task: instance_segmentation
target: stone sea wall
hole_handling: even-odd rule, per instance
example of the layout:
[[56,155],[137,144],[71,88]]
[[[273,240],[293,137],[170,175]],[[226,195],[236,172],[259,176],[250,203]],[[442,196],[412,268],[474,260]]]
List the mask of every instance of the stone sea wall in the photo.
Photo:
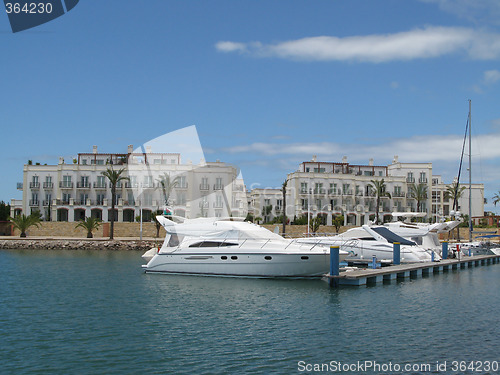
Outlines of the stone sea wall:
[[[27,231],[28,236],[47,237],[53,236],[64,237],[86,237],[87,231],[82,228],[76,228],[77,222],[41,222],[39,227],[30,227]],[[140,237],[140,223],[118,222],[114,222],[114,237]],[[150,222],[146,223],[143,223],[143,237],[156,237],[156,227],[154,223]],[[93,232],[94,238],[107,238],[105,231],[109,233],[109,223],[102,223],[99,228]],[[160,232],[160,238],[164,238],[165,232],[161,227]],[[14,230],[14,236],[19,236],[19,230]]]
[[[153,241],[124,241],[92,240],[58,240],[28,239],[16,239],[0,240],[0,249],[24,249],[73,250],[115,250],[138,251],[144,252],[158,245]],[[161,241],[157,243],[161,245]]]

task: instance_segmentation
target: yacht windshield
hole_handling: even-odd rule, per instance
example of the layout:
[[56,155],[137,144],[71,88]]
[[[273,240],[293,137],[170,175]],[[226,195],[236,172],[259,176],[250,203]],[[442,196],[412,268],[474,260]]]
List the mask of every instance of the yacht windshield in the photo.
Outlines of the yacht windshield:
[[373,227],[372,230],[376,232],[383,237],[390,243],[398,242],[402,245],[416,245],[415,242],[410,241],[399,236],[385,227]]

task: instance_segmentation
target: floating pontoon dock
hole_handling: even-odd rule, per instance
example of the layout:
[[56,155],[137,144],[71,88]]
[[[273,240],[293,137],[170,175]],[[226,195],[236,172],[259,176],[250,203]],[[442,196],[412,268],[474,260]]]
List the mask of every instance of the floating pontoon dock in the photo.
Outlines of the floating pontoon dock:
[[[359,286],[409,278],[415,278],[453,270],[458,270],[480,266],[500,263],[500,255],[480,255],[463,257],[462,259],[447,259],[436,262],[414,263],[394,265],[375,269],[352,269],[339,272],[332,265],[330,273],[324,276],[328,279],[330,285],[336,287],[340,285],[348,285]],[[334,255],[330,258],[335,259]]]

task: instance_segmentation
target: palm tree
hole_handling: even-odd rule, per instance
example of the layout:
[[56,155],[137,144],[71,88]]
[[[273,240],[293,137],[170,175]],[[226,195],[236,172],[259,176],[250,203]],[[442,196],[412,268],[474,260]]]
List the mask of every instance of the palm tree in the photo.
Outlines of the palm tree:
[[106,177],[107,177],[110,182],[112,200],[111,215],[110,236],[110,240],[112,240],[114,235],[115,208],[116,194],[116,187],[119,182],[129,180],[129,178],[121,175],[125,172],[125,167],[117,171],[110,167],[105,171],[100,173]]
[[92,217],[86,217],[85,220],[81,220],[76,226],[75,228],[79,228],[79,227],[83,228],[88,231],[87,232],[87,238],[93,238],[92,230],[97,230],[99,227],[101,222],[100,219]]
[[448,185],[444,194],[444,197],[448,199],[452,198],[453,199],[457,201],[453,203],[456,203],[456,207],[452,207],[452,209],[457,209],[458,211],[458,202],[461,197],[462,197],[463,191],[467,188],[464,186],[459,186],[458,182],[456,180],[452,185]]
[[282,233],[283,237],[285,235],[287,218],[286,215],[286,191],[288,180],[287,178],[282,185],[282,194],[283,198],[282,203],[283,216],[282,227]]
[[495,194],[493,197],[493,202],[496,207],[496,204],[500,202],[500,191],[496,193]]
[[41,224],[39,215],[36,215],[32,214],[28,216],[24,214],[20,215],[18,215],[13,218],[9,216],[9,221],[13,224],[14,228],[19,230],[21,233],[20,232],[20,237],[26,237],[26,230],[33,226],[39,227]]
[[163,195],[165,203],[165,206],[168,206],[168,202],[172,191],[178,184],[179,180],[179,176],[178,176],[174,178],[172,180],[170,176],[166,171],[163,176],[158,179],[157,180],[159,186],[162,190]]
[[341,215],[337,216],[335,216],[332,221],[332,225],[334,225],[336,229],[337,234],[338,233],[340,228],[343,224],[344,220],[344,217]]
[[[445,192],[444,197],[448,199],[453,198],[454,200],[452,209],[458,211],[458,202],[459,200],[462,196],[463,192],[466,188],[467,187],[463,186],[460,187],[458,181],[455,181],[452,185],[448,185]],[[457,232],[457,240],[460,241],[460,226],[457,226],[456,230]],[[450,234],[449,232],[448,237],[449,239]]]
[[309,226],[311,230],[312,233],[316,233],[319,229],[323,221],[321,217],[320,216],[316,216],[310,220]]
[[427,200],[427,185],[423,183],[419,183],[418,186],[416,183],[412,183],[409,187],[409,196],[417,200],[417,212],[421,212],[421,202]]
[[381,199],[382,197],[386,197],[391,198],[391,194],[390,193],[386,191],[386,185],[384,179],[380,179],[382,180],[371,180],[371,184],[369,184],[373,190],[372,194],[376,196],[376,222],[378,225],[379,221],[379,210]]

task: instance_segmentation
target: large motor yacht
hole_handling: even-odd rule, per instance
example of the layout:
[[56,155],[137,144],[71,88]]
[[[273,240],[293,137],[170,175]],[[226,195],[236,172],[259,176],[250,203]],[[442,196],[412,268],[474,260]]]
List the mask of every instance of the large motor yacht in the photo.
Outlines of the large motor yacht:
[[[299,278],[320,277],[329,272],[330,252],[329,244],[310,244],[291,239],[286,239],[281,236],[255,224],[232,218],[223,219],[209,218],[188,219],[179,224],[163,216],[156,216],[158,220],[167,232],[163,245],[158,249],[148,251],[143,257],[149,262],[143,266],[146,273],[160,273],[267,278],[282,277]],[[349,253],[340,250],[340,261],[344,260]]]

